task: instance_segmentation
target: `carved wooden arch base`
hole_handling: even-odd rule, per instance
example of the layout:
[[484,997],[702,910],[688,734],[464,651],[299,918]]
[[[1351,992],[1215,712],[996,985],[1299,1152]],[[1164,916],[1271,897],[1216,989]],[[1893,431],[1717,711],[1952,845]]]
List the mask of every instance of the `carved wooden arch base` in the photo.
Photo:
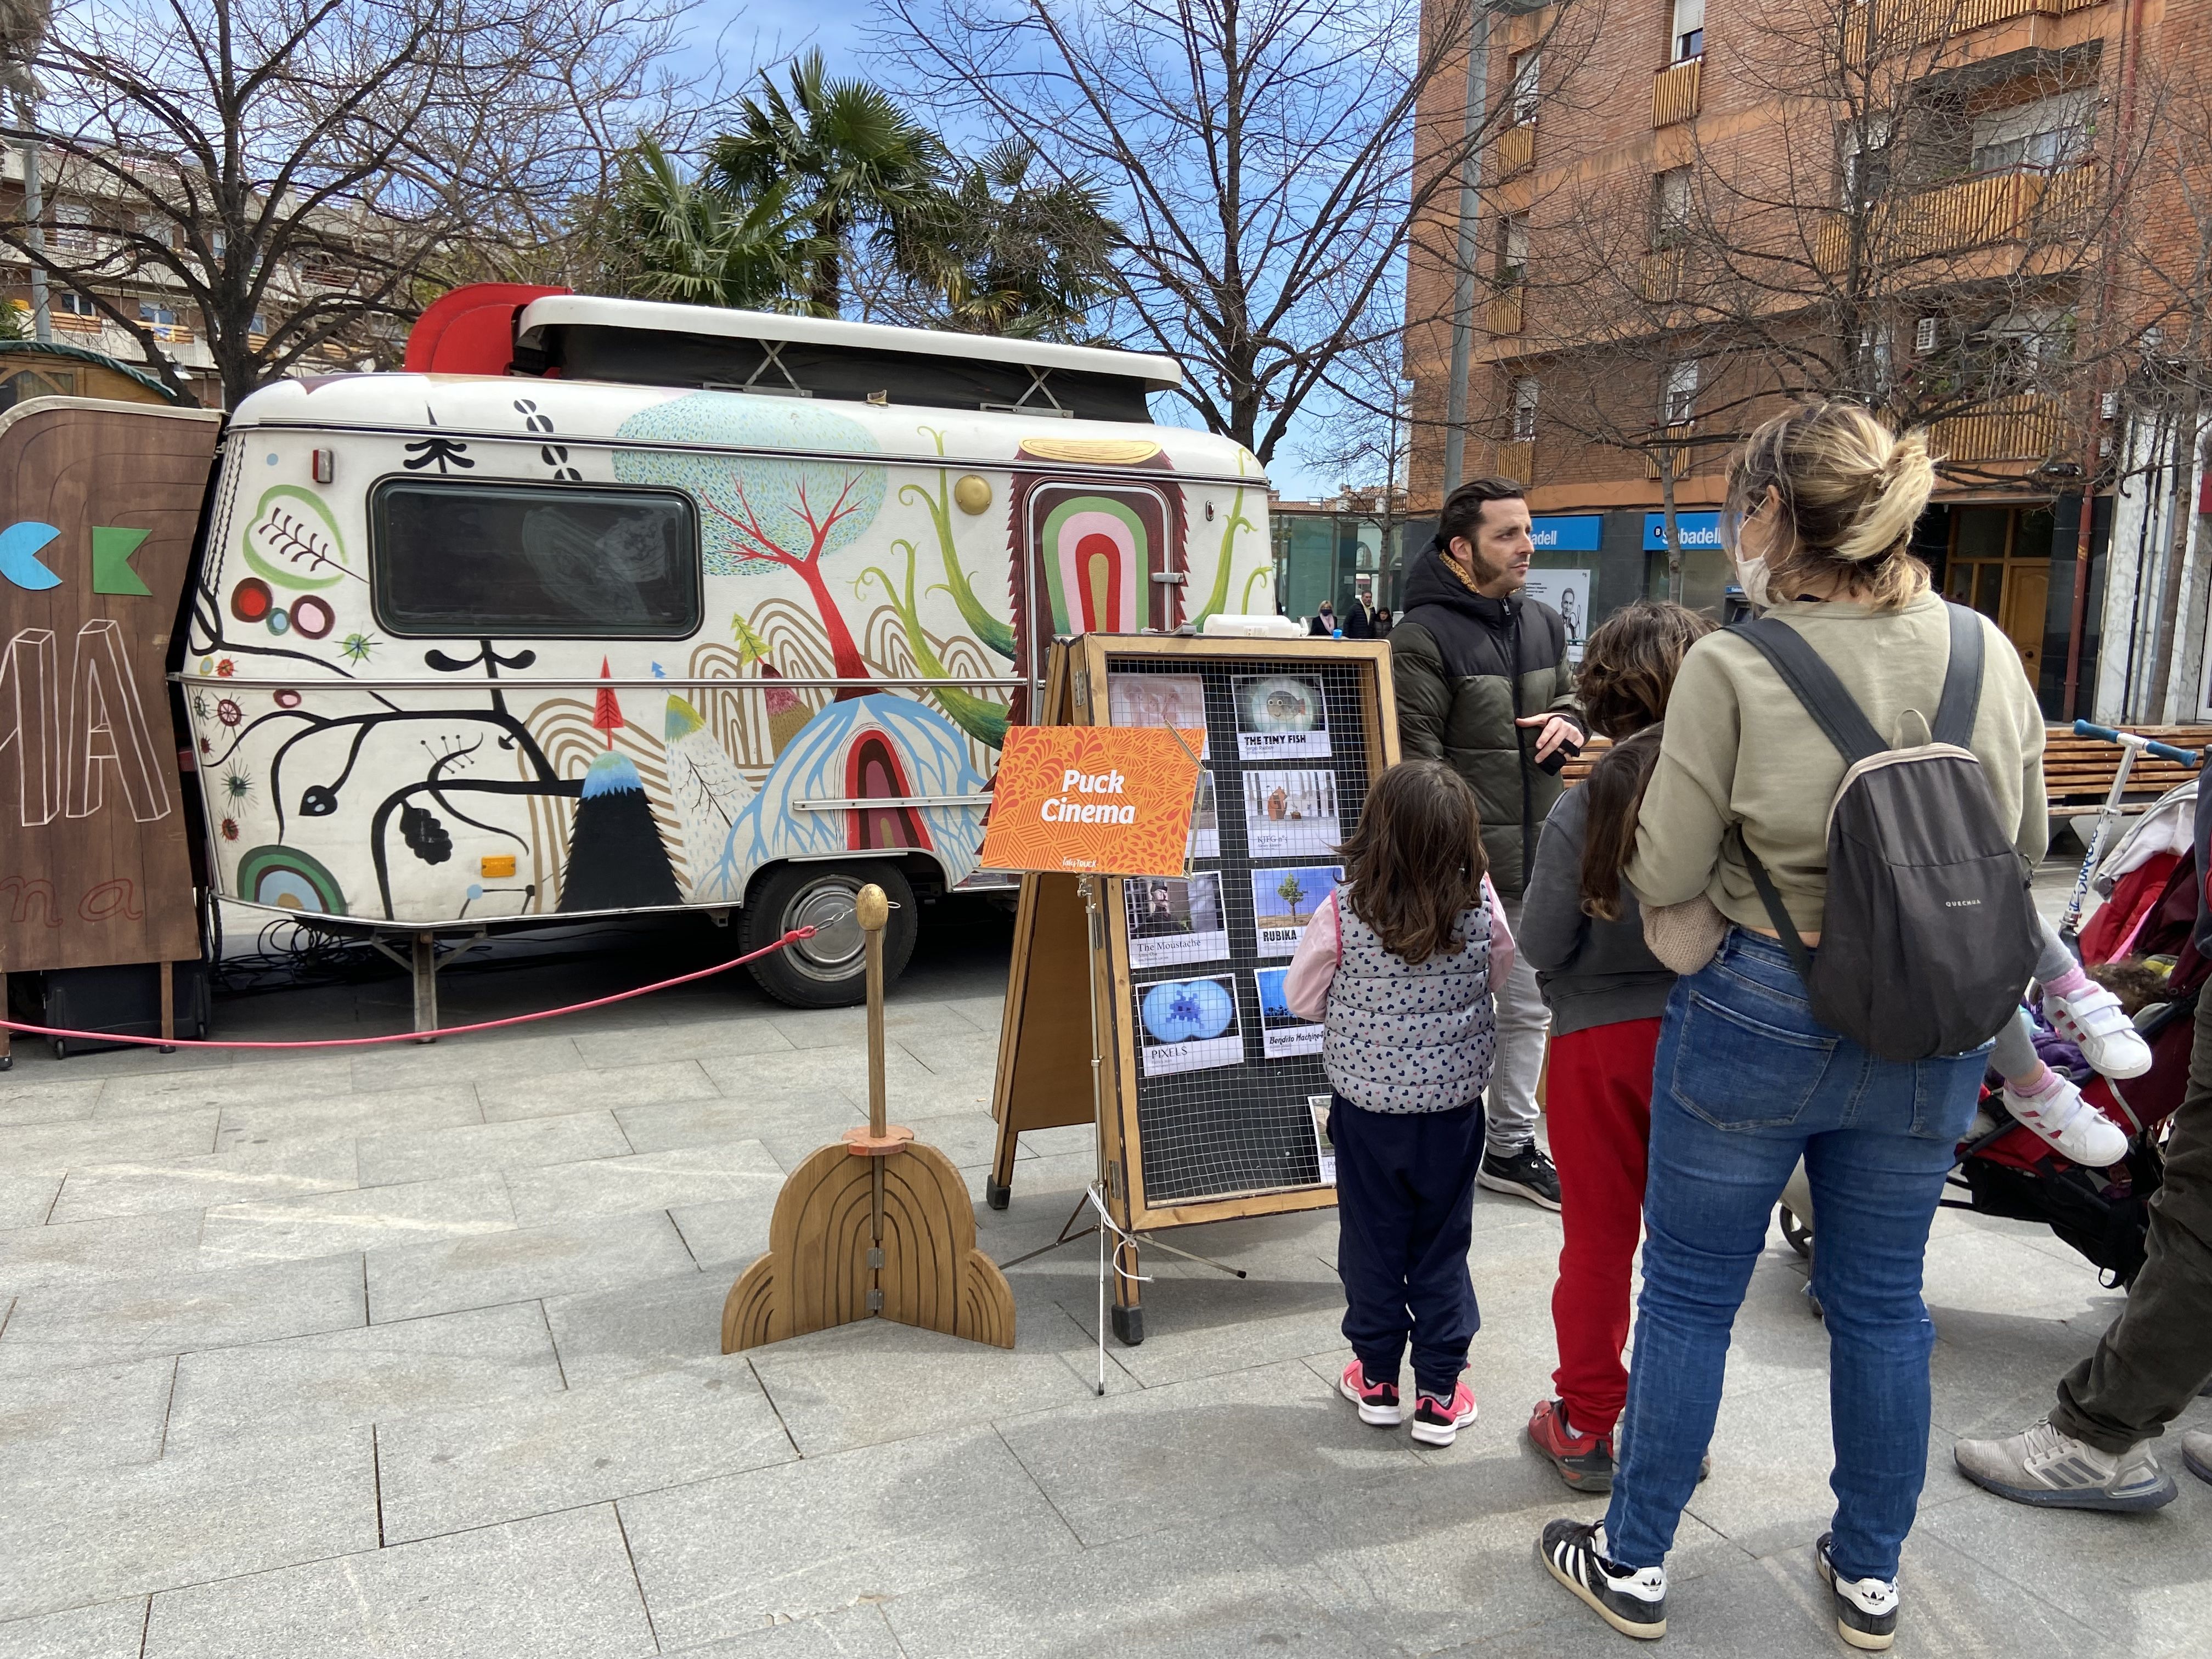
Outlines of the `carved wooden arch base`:
[[[722,1317],[722,1352],[731,1352],[874,1316],[1010,1349],[1014,1344],[1015,1317],[1012,1290],[995,1262],[976,1248],[973,1206],[965,1182],[944,1152],[918,1142],[882,1158],[856,1155],[842,1142],[812,1152],[789,1176],[774,1211],[769,1250],[741,1274],[726,1298]],[[880,1164],[885,1182],[881,1267],[872,1267],[872,1167]],[[868,1292],[882,1291],[882,1308],[871,1310]]]

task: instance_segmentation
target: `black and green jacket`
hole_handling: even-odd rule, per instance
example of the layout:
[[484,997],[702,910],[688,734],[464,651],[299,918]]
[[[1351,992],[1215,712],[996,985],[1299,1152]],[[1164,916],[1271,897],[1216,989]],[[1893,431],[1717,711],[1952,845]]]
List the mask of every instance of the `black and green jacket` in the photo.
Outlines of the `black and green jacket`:
[[1389,636],[1402,756],[1446,760],[1467,781],[1477,797],[1492,881],[1502,896],[1518,898],[1524,890],[1528,854],[1562,787],[1558,778],[1536,768],[1532,757],[1540,727],[1516,728],[1516,717],[1559,712],[1583,724],[1563,620],[1550,606],[1518,596],[1497,600],[1476,594],[1448,568],[1433,545],[1418,557],[1401,590],[1405,609]]

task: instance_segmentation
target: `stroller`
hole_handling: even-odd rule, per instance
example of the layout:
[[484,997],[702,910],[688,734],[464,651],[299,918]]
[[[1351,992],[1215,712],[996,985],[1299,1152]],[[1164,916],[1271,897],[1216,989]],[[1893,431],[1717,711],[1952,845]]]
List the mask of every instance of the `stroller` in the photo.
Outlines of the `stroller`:
[[[2197,1002],[2212,969],[2192,943],[2202,887],[2191,842],[2197,783],[2192,779],[2156,801],[2100,862],[2094,843],[2094,885],[2106,898],[2078,939],[2082,960],[2091,965],[2136,957],[2171,962],[2163,1000],[2142,1009],[2135,1019],[2153,1054],[2151,1070],[2123,1084],[2098,1076],[2081,1085],[2085,1099],[2129,1133],[2131,1144],[2124,1163],[2102,1170],[2075,1166],[2006,1113],[2000,1091],[1984,1086],[1979,1112],[1960,1145],[1944,1206],[2040,1223],[2101,1270],[2108,1287],[2127,1288],[2143,1267],[2148,1202],[2163,1178],[2158,1129],[2181,1103],[2187,1089]],[[1800,1255],[1810,1259],[1813,1243],[1809,1192],[1802,1164],[1782,1196],[1778,1220],[1785,1239]]]

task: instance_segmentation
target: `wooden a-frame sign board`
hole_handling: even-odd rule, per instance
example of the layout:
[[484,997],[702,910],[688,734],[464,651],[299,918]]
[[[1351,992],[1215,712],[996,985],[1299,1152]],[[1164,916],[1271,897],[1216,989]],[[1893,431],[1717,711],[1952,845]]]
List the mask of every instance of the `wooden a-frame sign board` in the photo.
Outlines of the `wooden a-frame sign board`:
[[[1020,1133],[1093,1121],[1093,1031],[1104,1055],[1096,1107],[1102,1184],[1116,1227],[1135,1232],[1333,1206],[1334,1186],[1317,1182],[1209,1194],[1202,1199],[1154,1203],[1146,1194],[1143,1138],[1137,1109],[1139,1077],[1132,967],[1123,915],[1125,879],[1098,878],[1102,917],[1097,963],[1080,876],[1030,872],[1022,877],[992,1108],[998,1131],[986,1198],[994,1209],[1008,1207]],[[1389,647],[1384,641],[1092,635],[1054,645],[1039,724],[1109,725],[1108,675],[1120,668],[1292,671],[1308,666],[1353,671],[1367,784],[1400,758]],[[1135,1245],[1124,1244],[1114,1275],[1114,1326],[1124,1342],[1142,1340]],[[1248,880],[1243,864],[1232,872],[1224,859],[1224,879]],[[1222,733],[1215,733],[1212,757],[1219,757]],[[1223,790],[1218,810],[1231,811],[1230,795]]]

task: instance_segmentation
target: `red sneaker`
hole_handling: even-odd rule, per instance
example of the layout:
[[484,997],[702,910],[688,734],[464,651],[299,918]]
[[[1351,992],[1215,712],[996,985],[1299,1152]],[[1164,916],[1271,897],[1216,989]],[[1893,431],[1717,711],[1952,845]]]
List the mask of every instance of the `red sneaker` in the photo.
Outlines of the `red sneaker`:
[[1610,1436],[1571,1433],[1564,1401],[1548,1398],[1537,1403],[1528,1427],[1529,1439],[1551,1459],[1566,1485],[1579,1492],[1608,1493],[1613,1483],[1615,1463]]
[[1362,1362],[1354,1358],[1345,1369],[1340,1378],[1340,1393],[1358,1407],[1362,1422],[1376,1426],[1398,1426],[1403,1420],[1399,1390],[1395,1381],[1371,1383],[1366,1379]]
[[1478,1411],[1475,1397],[1463,1379],[1456,1383],[1450,1401],[1423,1391],[1418,1395],[1411,1432],[1413,1438],[1431,1446],[1447,1447],[1453,1443],[1458,1430],[1476,1421]]

